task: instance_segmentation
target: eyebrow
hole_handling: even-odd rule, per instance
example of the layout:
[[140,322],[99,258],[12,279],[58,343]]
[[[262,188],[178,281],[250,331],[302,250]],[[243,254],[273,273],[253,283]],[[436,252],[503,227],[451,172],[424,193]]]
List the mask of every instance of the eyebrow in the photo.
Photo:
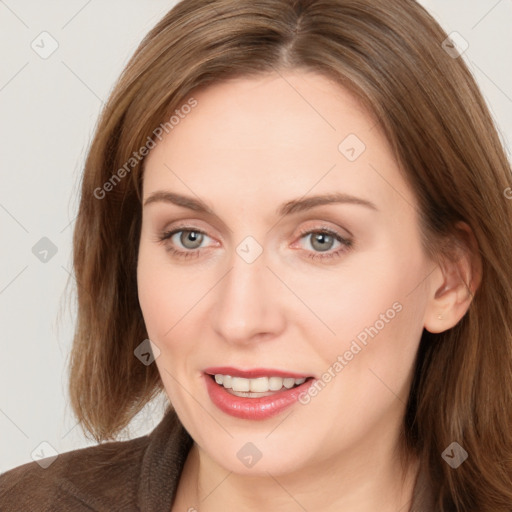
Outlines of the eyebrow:
[[[319,206],[331,204],[351,204],[363,206],[378,212],[378,209],[375,204],[368,200],[344,193],[330,193],[291,200],[281,205],[275,213],[279,216],[284,216],[305,211],[313,208]],[[144,206],[154,203],[160,202],[169,203],[195,211],[199,212],[212,213],[212,210],[201,200],[168,191],[157,191],[149,195],[144,202]]]

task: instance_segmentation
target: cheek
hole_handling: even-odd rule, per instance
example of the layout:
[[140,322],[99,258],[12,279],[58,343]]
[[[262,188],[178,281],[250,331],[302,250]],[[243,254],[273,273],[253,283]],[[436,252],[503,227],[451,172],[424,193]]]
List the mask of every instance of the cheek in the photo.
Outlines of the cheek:
[[[425,290],[419,285],[428,273],[428,268],[419,249],[403,246],[404,250],[395,249],[372,251],[354,257],[346,267],[342,267],[321,282],[303,282],[302,292],[306,302],[329,329],[324,328],[313,315],[307,315],[309,326],[307,337],[317,340],[317,346],[327,367],[333,364],[339,356],[346,353],[352,367],[367,367],[374,362],[391,369],[400,367],[406,370],[412,363],[423,327],[422,321],[426,300]],[[319,336],[319,327],[324,334]],[[397,243],[394,247],[403,247]]]
[[155,342],[160,343],[177,322],[185,313],[183,306],[188,303],[186,295],[190,288],[185,286],[180,280],[180,272],[173,269],[165,260],[166,252],[162,247],[157,250],[149,246],[149,242],[141,240],[138,259],[137,274],[138,296],[149,337]]
[[198,300],[192,286],[187,281],[182,270],[170,265],[166,258],[167,254],[164,249],[157,250],[148,243],[141,243],[139,253],[137,272],[139,304],[141,308],[149,339],[158,346],[161,355],[154,360],[156,364],[167,394],[171,402],[182,411],[187,410],[191,405],[183,395],[181,387],[176,383],[183,382],[191,373],[190,365],[194,364],[194,359],[190,354],[194,352],[195,346],[190,340],[196,339],[196,333],[187,332],[188,321],[192,318],[194,312],[189,310]]
[[172,262],[170,256],[163,246],[158,245],[142,237],[139,249],[137,273],[138,296],[148,331],[152,330],[160,339],[179,321],[184,317],[194,304],[196,304],[208,288],[205,282],[205,274],[199,271],[191,271],[180,265]]
[[365,254],[354,255],[346,265],[316,281],[308,278],[303,281],[302,285],[305,295],[309,297],[314,310],[320,312],[333,329],[347,324],[356,327],[363,328],[365,324],[372,319],[376,320],[382,311],[392,307],[393,303],[403,298],[409,290],[410,284],[418,273],[418,265],[414,262],[398,262],[395,253],[390,252],[386,254],[381,251],[377,251]]

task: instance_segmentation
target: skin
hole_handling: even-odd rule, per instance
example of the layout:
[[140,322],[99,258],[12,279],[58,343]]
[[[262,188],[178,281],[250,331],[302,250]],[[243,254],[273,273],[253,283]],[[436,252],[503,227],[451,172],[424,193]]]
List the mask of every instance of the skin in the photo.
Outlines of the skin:
[[[395,452],[412,376],[414,361],[423,329],[439,332],[454,326],[470,306],[458,276],[468,275],[468,260],[462,259],[455,273],[431,262],[422,250],[415,196],[403,178],[389,146],[374,120],[350,93],[318,74],[298,70],[227,81],[192,92],[199,104],[151,151],[144,165],[143,202],[155,192],[165,190],[204,200],[212,213],[202,213],[159,200],[144,206],[138,266],[139,298],[149,336],[161,351],[156,363],[169,398],[195,442],[184,468],[173,510],[213,511],[240,510],[394,512],[405,509],[411,499],[418,465],[415,460],[404,476]],[[311,375],[318,379],[346,352],[357,335],[377,321],[397,301],[402,308],[306,406],[298,403],[273,418],[257,421],[234,418],[218,410],[209,399],[201,371],[210,366],[265,367]],[[347,193],[373,202],[378,211],[356,204],[331,204],[279,218],[275,210],[291,199],[332,192]],[[313,260],[307,256],[333,253],[344,246],[334,238],[315,245],[314,235],[301,235],[300,229],[315,231],[330,228],[354,243],[337,257]],[[337,146],[350,134],[355,134],[367,147],[355,161],[349,161]],[[159,237],[180,223],[206,233],[201,244],[178,234],[162,243]],[[249,265],[235,250],[248,235],[253,237],[264,251]],[[250,440],[263,455],[252,468],[245,467],[236,454]],[[171,254],[169,248],[197,253],[186,260]]]

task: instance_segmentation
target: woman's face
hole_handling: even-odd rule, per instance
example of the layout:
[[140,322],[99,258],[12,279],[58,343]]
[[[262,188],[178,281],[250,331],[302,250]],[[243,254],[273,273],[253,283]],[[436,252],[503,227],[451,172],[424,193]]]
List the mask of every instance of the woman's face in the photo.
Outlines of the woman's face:
[[198,445],[202,456],[235,473],[279,475],[306,467],[334,467],[339,460],[350,460],[361,467],[391,457],[398,437],[412,375],[413,365],[428,308],[429,276],[434,266],[422,252],[416,203],[377,124],[348,92],[316,73],[289,72],[256,78],[236,79],[198,90],[192,94],[197,103],[157,144],[146,159],[143,186],[144,206],[138,265],[138,293],[149,337],[161,352],[155,360],[166,391],[181,420]]

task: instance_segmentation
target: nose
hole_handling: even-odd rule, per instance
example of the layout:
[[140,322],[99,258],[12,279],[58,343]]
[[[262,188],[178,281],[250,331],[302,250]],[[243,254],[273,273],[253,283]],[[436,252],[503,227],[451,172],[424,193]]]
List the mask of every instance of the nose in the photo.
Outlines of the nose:
[[217,286],[216,300],[212,313],[212,320],[215,332],[226,342],[235,345],[250,344],[258,341],[269,340],[278,336],[285,329],[285,312],[279,300],[284,292],[283,286],[272,271],[268,268],[264,252],[252,263],[245,262],[238,254],[234,254],[231,268]]

